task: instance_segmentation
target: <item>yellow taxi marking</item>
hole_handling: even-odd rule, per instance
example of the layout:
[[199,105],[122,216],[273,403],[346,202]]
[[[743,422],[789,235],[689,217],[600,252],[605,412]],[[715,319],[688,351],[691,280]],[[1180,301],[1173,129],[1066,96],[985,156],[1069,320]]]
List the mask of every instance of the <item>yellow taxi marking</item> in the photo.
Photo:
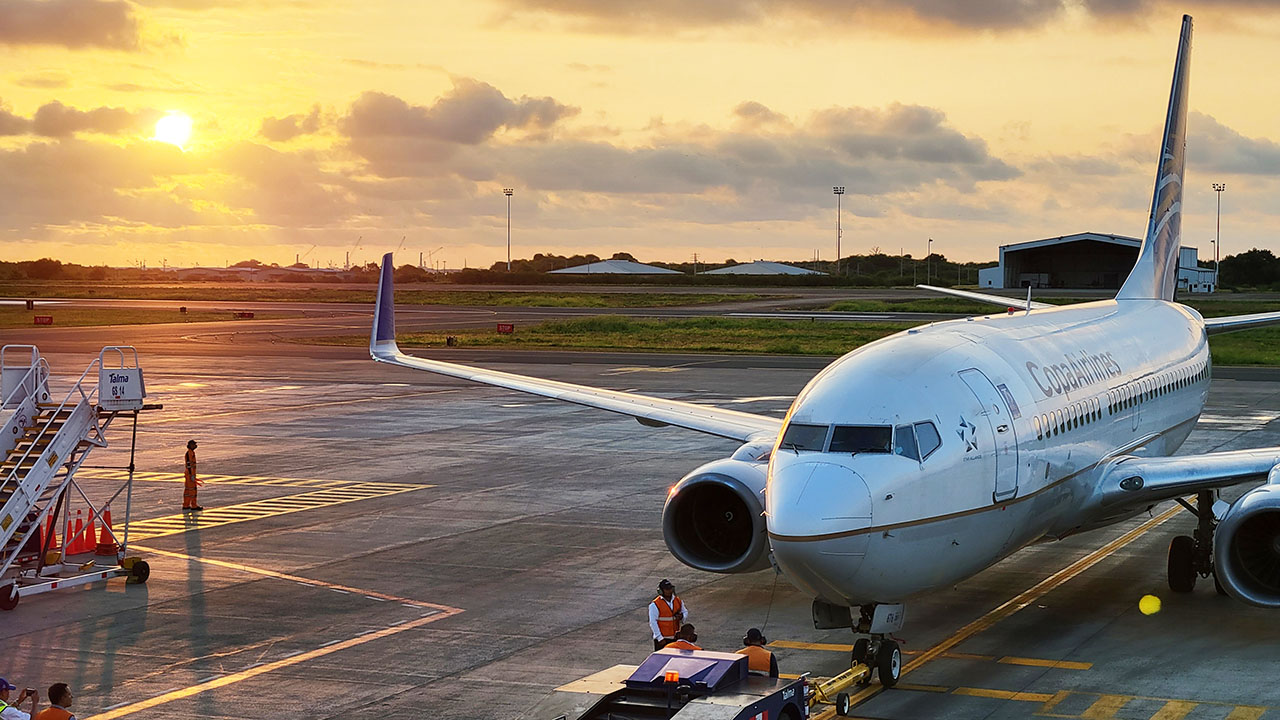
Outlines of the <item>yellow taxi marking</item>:
[[1088,720],[1107,720],[1112,718],[1129,702],[1135,698],[1133,696],[1115,695],[1102,695],[1078,717]]
[[1181,720],[1187,716],[1191,711],[1197,707],[1198,703],[1179,700],[1170,700],[1159,710],[1155,714],[1151,716],[1150,720]]
[[[1009,656],[999,657],[988,655],[952,652],[946,652],[938,656],[949,659],[991,661],[1006,664],[1052,668],[1057,669],[1088,670],[1092,668],[1092,663],[1072,661]],[[781,640],[770,642],[770,647],[841,652],[851,652],[853,645],[845,644],[815,643]],[[903,651],[904,656],[917,655],[924,651]]]
[[1007,656],[998,659],[997,663],[1025,666],[1044,667],[1058,669],[1087,670],[1091,669],[1093,664],[1088,662],[1084,662],[1060,660],[1056,661],[1043,659]]
[[1044,703],[1051,699],[1054,695],[1047,694],[1000,690],[983,688],[956,687],[951,694],[968,696],[992,698],[1006,700]]
[[168,703],[241,682],[246,680],[377,640],[393,636],[463,612],[455,607],[449,611],[442,611],[401,624],[374,631],[285,658],[246,669],[242,671],[183,688],[167,692],[152,698],[123,706],[84,718],[84,720],[112,720],[142,712]]
[[[253,485],[288,487],[331,488],[350,485],[352,481],[302,478],[284,478],[240,475],[208,474],[202,473],[198,475],[201,482],[216,484]],[[135,481],[180,483],[184,482],[184,474],[175,472],[134,471],[133,477]],[[128,472],[124,470],[106,469],[87,469],[79,472],[78,476],[84,478],[123,481],[128,479]]]
[[688,368],[676,367],[618,367],[607,371],[603,371],[600,375],[614,375],[649,372],[654,373],[667,373],[684,371]]
[[270,412],[289,412],[317,408],[380,401],[384,401],[430,395],[460,392],[456,389],[446,389],[408,393],[384,396],[374,396],[347,400],[331,401],[288,406],[280,406],[264,407],[242,410],[208,413],[194,413],[187,415],[140,420],[138,425],[149,425],[200,420],[201,421],[211,418]]
[[130,528],[130,540],[143,540],[298,512],[409,492],[434,487],[433,485],[412,485],[370,482],[366,483],[353,483],[339,489],[325,489],[288,496],[255,501],[146,520],[133,521]]
[[[900,676],[904,676],[937,658],[969,638],[987,629],[1031,604],[1044,595],[1089,569],[1138,538],[1151,529],[1167,521],[1181,510],[1181,506],[1174,506],[1057,572],[960,629],[952,635],[909,661],[902,668]],[[863,689],[851,698],[851,706],[861,703],[883,691],[884,687],[878,685]],[[813,716],[812,720],[827,720],[835,715],[834,707]]]
[[[1259,720],[1271,707],[1237,705],[1216,701],[1200,701],[1125,695],[1099,694],[1064,690],[1055,694],[1034,713],[1038,717],[1067,718],[1086,720],[1112,720],[1124,709],[1126,717],[1134,716],[1133,709],[1125,710],[1125,706],[1133,700],[1150,701],[1164,703],[1146,720],[1181,720],[1201,706],[1218,710],[1209,714],[1222,717],[1226,720]],[[1080,696],[1096,698],[1079,714],[1058,713],[1058,708],[1064,700],[1073,696]],[[1232,708],[1225,716],[1220,715],[1221,709]]]
[[1264,707],[1244,706],[1236,706],[1232,711],[1224,720],[1257,720],[1265,714],[1268,708]]

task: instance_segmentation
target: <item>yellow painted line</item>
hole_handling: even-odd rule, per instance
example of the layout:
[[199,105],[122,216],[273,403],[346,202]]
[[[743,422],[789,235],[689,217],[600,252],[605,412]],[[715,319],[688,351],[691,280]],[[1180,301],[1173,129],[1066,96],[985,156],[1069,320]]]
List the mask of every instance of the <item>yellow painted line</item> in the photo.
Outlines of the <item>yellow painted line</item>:
[[[200,474],[198,479],[207,484],[234,484],[291,487],[313,487],[318,488],[350,486],[351,481],[302,478],[287,478],[215,474]],[[134,472],[134,481],[181,483],[185,480],[183,473],[177,472]],[[128,479],[128,471],[118,470],[88,469],[79,472],[78,476],[93,479],[117,480],[122,481]]]
[[399,485],[387,483],[356,483],[346,489],[361,490],[360,494],[336,493],[331,490],[321,490],[210,509],[201,512],[180,514],[132,522],[130,529],[130,540],[143,540],[282,515],[404,493],[434,487],[433,485]]
[[852,652],[852,645],[846,644],[811,643],[807,642],[776,640],[768,644],[772,647],[791,649],[816,650],[844,652]]
[[1223,720],[1257,720],[1265,714],[1268,709],[1267,707],[1243,706],[1236,706]]
[[904,683],[899,683],[896,687],[896,689],[915,691],[939,693],[950,693],[954,688],[943,686],[927,685],[923,685]]
[[1169,700],[1161,709],[1151,716],[1150,720],[1181,720],[1197,707],[1199,703],[1179,700]]
[[1044,667],[1057,669],[1088,670],[1092,668],[1093,664],[1088,662],[1083,662],[1060,660],[1052,660],[1033,658],[1006,656],[998,659],[997,663],[1025,666]]
[[456,392],[461,392],[455,389],[448,389],[383,396],[378,396],[348,400],[322,402],[288,406],[261,407],[251,409],[213,413],[199,413],[175,417],[170,417],[151,419],[143,419],[138,422],[139,426],[191,421],[202,421],[212,418],[271,412],[287,412],[334,406],[380,401],[384,401]]
[[149,710],[175,701],[234,684],[288,667],[402,633],[457,614],[461,610],[454,608],[452,612],[443,611],[398,625],[360,635],[340,642],[208,681],[162,694],[152,698],[87,717],[83,720],[113,720]]
[[[967,625],[905,664],[901,672],[902,677],[934,660],[964,641],[1023,609],[1044,595],[1091,568],[1121,548],[1132,542],[1151,529],[1167,521],[1180,511],[1181,507],[1177,505],[1150,519],[1100,548],[1062,569]],[[876,685],[866,688],[851,698],[851,705],[861,703],[883,691],[883,686]],[[826,720],[834,716],[834,707],[814,716],[812,720]]]
[[1103,694],[1079,716],[1086,720],[1109,720],[1115,717],[1116,713],[1126,704],[1135,698],[1131,696]]
[[1052,699],[1054,695],[1039,693],[1033,693],[982,688],[958,687],[953,690],[951,694],[967,696],[991,698],[1006,700],[1043,703]]

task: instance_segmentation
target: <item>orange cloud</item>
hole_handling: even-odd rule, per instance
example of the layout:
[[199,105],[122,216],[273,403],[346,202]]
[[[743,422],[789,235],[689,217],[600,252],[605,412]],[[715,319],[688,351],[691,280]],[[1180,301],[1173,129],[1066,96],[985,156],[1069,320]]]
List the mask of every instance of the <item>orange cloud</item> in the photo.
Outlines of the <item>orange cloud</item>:
[[121,50],[138,50],[140,46],[139,23],[131,4],[120,0],[5,0],[0,6],[0,44],[17,45],[59,45],[74,49],[90,47],[98,47]]

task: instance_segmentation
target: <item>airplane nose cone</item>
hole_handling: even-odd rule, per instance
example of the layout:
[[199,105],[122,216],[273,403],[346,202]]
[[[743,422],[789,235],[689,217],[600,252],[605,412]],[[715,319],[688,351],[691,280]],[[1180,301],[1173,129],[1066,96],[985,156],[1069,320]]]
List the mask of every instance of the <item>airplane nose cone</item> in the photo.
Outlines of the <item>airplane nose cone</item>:
[[832,601],[850,600],[857,597],[855,576],[865,556],[870,537],[862,530],[872,525],[872,502],[868,486],[857,473],[837,463],[808,461],[778,462],[776,456],[766,496],[770,540],[775,560],[793,583],[813,595]]

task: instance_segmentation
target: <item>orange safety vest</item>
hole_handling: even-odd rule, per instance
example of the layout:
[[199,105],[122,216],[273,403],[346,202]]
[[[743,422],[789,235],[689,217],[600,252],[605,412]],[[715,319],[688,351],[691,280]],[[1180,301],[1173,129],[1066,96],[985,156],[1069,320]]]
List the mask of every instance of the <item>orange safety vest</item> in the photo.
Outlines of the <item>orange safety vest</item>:
[[34,720],[68,720],[73,717],[72,713],[62,708],[56,707],[50,707],[41,711],[34,716]]
[[701,650],[701,647],[681,639],[673,642],[666,645],[664,649],[693,650]]
[[659,611],[657,621],[660,632],[664,638],[674,637],[679,629],[676,619],[674,614],[682,612],[682,602],[678,596],[673,595],[674,606],[670,604],[660,595],[653,600]]
[[185,467],[184,476],[186,480],[192,480],[196,479],[197,462],[194,449],[187,449],[185,457]]
[[761,646],[753,645],[749,645],[737,651],[737,654],[747,655],[749,661],[748,666],[750,671],[762,673],[768,675],[771,670],[772,653]]

